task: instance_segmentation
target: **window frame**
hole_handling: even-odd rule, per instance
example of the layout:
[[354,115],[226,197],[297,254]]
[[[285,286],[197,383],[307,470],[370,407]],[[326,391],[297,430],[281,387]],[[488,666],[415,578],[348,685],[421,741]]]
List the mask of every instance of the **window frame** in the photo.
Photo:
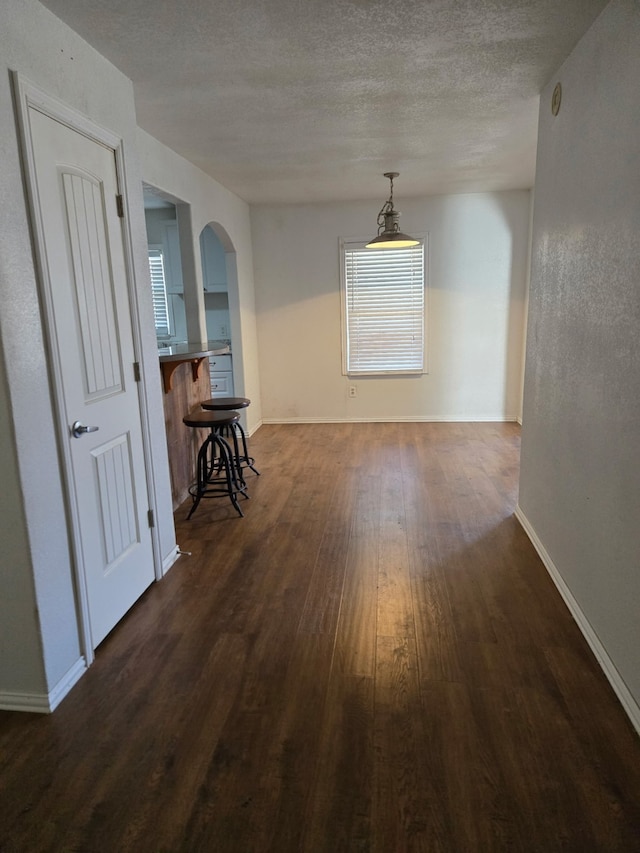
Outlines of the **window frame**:
[[156,333],[156,337],[160,340],[168,340],[173,336],[174,320],[172,308],[172,303],[169,297],[170,295],[167,289],[166,270],[166,254],[163,244],[149,244],[147,253],[148,257],[152,302],[154,298],[153,289],[153,279],[151,271],[151,253],[159,253],[162,262],[163,272],[163,280],[167,322],[167,329],[166,333],[158,331],[158,326],[156,322],[156,317],[155,308],[153,309],[154,317],[154,324]]
[[[346,254],[350,250],[366,250],[367,239],[355,237],[339,237],[340,295],[341,317],[342,375],[357,377],[394,377],[424,375],[428,373],[428,300],[428,263],[429,259],[428,246],[428,232],[413,235],[420,241],[423,254],[422,361],[422,368],[395,368],[366,370],[350,369],[349,362],[349,344],[347,290]],[[371,249],[367,252],[375,253],[376,257],[384,258],[385,252],[395,250],[379,249]]]

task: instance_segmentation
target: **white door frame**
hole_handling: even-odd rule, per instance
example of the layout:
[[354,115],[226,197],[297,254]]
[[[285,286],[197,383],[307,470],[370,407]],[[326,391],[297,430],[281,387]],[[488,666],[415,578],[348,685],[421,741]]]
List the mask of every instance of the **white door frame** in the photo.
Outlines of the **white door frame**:
[[[127,191],[127,183],[122,139],[110,131],[97,125],[89,118],[43,91],[16,72],[11,71],[16,101],[20,141],[35,253],[37,278],[44,314],[44,337],[50,368],[53,401],[57,424],[56,437],[61,463],[77,598],[78,623],[81,649],[87,666],[93,662],[95,656],[91,641],[87,588],[82,557],[76,493],[72,474],[71,457],[66,426],[67,419],[62,390],[62,372],[53,309],[52,288],[47,266],[43,223],[39,206],[29,109],[33,108],[93,141],[104,145],[114,151],[119,193],[123,196],[124,217],[121,222],[135,358],[141,364],[141,328],[137,301]],[[147,493],[150,508],[158,518],[155,496],[155,486],[151,456],[150,423],[144,391],[144,371],[142,369],[138,389]],[[162,562],[158,529],[154,526],[151,530],[155,577],[158,581],[162,576]]]

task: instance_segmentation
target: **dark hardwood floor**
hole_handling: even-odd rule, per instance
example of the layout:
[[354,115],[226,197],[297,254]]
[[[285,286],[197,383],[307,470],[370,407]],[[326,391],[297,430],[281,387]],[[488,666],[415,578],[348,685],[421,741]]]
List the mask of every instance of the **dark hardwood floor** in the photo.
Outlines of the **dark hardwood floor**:
[[517,492],[519,428],[512,424],[316,424],[264,426],[250,440],[262,476],[248,475],[251,499],[243,503],[244,520],[221,499],[204,502],[187,524],[187,504],[177,512],[178,543],[193,556],[182,557],[162,582],[154,585],[99,648],[96,662],[51,717],[0,712],[0,850],[4,853],[32,851],[274,853],[357,851],[447,853],[640,851],[640,742],[513,513]]

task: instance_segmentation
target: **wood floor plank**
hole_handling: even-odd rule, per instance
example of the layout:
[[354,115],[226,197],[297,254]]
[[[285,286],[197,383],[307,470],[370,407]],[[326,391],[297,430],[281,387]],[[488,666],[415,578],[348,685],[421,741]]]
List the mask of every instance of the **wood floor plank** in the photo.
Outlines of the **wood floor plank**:
[[359,484],[354,498],[355,502],[354,515],[346,558],[345,577],[337,626],[333,666],[342,673],[351,676],[373,677],[375,669],[375,657],[377,602],[379,519],[381,495],[379,476],[364,476],[359,478]]
[[374,677],[336,674],[330,679],[321,734],[319,762],[314,767],[315,777],[313,781],[307,811],[305,815],[301,849],[310,853],[331,853],[338,850],[351,851],[371,850],[374,757],[373,742]]
[[304,606],[300,618],[300,631],[315,633],[330,633],[334,638],[339,615],[345,577],[346,564],[353,521],[354,487],[351,481],[345,478],[344,482],[339,482],[333,492],[331,502],[328,508],[322,538],[319,544]]
[[381,851],[448,851],[450,833],[440,785],[430,761],[421,696],[416,647],[411,639],[384,636],[378,639],[375,687],[374,731],[375,769],[375,797],[373,810],[375,849]]
[[478,692],[472,691],[464,684],[445,682],[432,682],[422,686],[422,700],[430,757],[442,800],[448,833],[447,840],[451,850],[484,850],[517,851],[527,849],[521,846],[516,818],[509,810],[509,785],[491,749],[490,742],[476,720],[474,702],[478,700]]
[[270,786],[278,789],[278,796],[267,822],[269,829],[269,842],[264,849],[279,850],[300,850],[304,826],[303,817],[311,801],[309,779],[315,779],[321,755],[321,742],[333,643],[333,636],[326,633],[299,633],[294,645],[287,675],[287,701],[274,726],[265,770]]
[[415,626],[411,586],[410,561],[407,532],[405,502],[399,444],[394,442],[389,460],[381,476],[381,493],[383,497],[380,512],[380,528],[378,540],[377,621],[377,636],[406,637],[415,638]]
[[188,522],[188,501],[175,512],[178,542],[191,556],[182,556],[161,583],[154,584],[99,647],[95,663],[51,716],[0,712],[0,853],[335,853],[342,850],[381,853],[640,853],[640,741],[513,512],[517,495],[519,428],[516,424],[356,423],[266,425],[249,439],[261,476],[247,472],[250,500],[241,502],[246,516],[240,519],[227,500],[204,501]]

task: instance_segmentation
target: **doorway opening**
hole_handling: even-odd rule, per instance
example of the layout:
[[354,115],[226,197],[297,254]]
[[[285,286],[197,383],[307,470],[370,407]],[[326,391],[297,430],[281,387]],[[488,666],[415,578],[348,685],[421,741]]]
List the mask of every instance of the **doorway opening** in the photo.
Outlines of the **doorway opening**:
[[218,357],[210,362],[212,395],[231,396],[244,394],[241,369],[242,357],[236,252],[228,233],[220,223],[211,220],[200,232],[200,244],[203,280],[206,329],[208,340],[229,348],[228,356]]
[[185,301],[177,205],[179,201],[148,185],[143,184],[144,207],[156,336],[159,348],[178,343],[185,343],[188,339],[186,319]]

